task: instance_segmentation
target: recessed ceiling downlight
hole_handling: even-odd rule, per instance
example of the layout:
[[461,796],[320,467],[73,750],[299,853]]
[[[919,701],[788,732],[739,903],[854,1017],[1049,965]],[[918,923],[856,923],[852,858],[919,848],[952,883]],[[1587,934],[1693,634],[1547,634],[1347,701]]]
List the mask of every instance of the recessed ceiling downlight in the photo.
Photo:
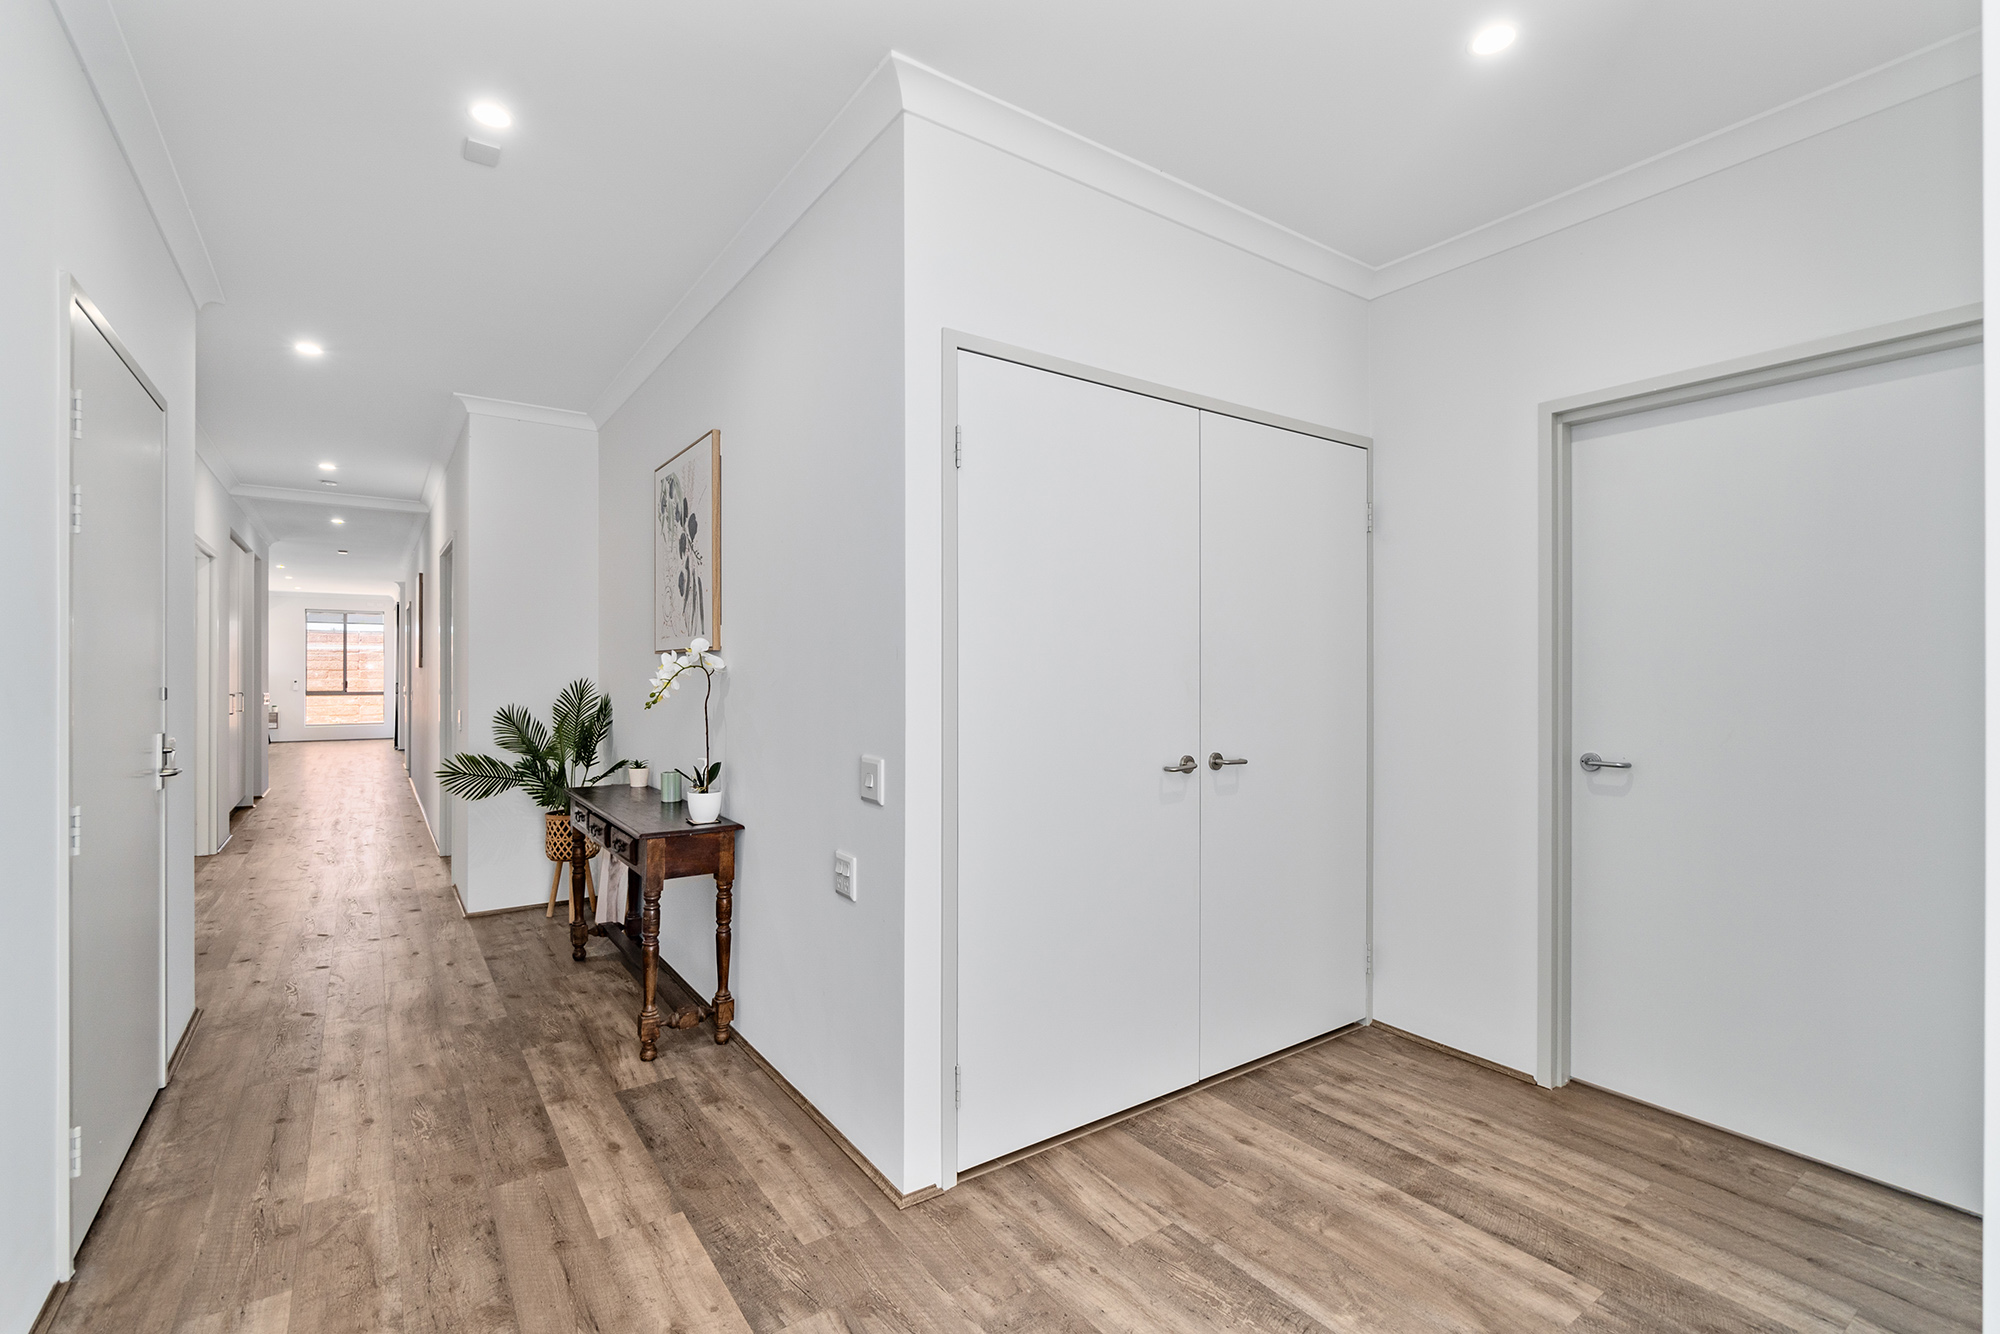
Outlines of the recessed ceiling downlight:
[[1515,27],[1508,23],[1496,23],[1481,29],[1471,40],[1470,49],[1473,54],[1485,56],[1498,53],[1513,44],[1518,34]]
[[334,525],[344,525],[345,521],[344,518],[338,517],[334,517],[329,521]]
[[479,101],[470,106],[470,114],[475,121],[487,127],[498,129],[508,128],[512,123],[511,113],[503,106],[494,101]]
[[322,355],[324,351],[323,346],[308,340],[301,340],[294,343],[294,349],[298,354],[308,357],[317,357]]
[[331,462],[322,462],[317,465],[320,470],[326,472],[332,472],[337,470],[337,465]]

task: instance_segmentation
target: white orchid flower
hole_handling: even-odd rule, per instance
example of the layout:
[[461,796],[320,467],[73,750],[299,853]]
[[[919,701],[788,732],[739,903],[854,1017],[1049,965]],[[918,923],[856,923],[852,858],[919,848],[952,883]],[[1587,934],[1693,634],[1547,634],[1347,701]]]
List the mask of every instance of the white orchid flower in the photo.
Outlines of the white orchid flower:
[[710,652],[703,652],[701,665],[711,672],[725,671],[726,665],[721,655]]
[[689,650],[691,655],[699,655],[705,653],[711,646],[709,641],[701,637],[696,637],[690,641]]

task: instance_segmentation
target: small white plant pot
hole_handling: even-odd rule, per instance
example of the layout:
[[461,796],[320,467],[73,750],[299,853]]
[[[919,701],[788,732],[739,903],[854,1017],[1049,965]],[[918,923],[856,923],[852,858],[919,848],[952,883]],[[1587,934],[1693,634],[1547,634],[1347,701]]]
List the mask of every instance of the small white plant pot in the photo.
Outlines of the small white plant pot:
[[695,792],[686,793],[686,800],[688,807],[688,818],[691,823],[711,823],[720,820],[722,796],[721,791]]
[[627,770],[629,784],[633,789],[644,789],[650,785],[650,770],[643,767],[632,767]]

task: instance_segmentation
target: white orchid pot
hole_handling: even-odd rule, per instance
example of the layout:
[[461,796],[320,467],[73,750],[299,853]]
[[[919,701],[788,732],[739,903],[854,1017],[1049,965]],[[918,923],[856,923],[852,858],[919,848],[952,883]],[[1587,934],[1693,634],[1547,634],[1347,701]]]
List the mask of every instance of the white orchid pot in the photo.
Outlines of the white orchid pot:
[[722,795],[721,791],[699,792],[690,791],[686,795],[689,821],[693,823],[715,823],[720,817]]

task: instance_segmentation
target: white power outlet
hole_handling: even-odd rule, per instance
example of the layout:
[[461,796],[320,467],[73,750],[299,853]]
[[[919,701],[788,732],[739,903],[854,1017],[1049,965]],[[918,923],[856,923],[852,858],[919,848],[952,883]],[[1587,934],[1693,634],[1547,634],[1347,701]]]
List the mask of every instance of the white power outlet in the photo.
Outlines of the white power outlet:
[[834,861],[834,887],[837,894],[851,901],[858,901],[858,864],[856,855],[836,850]]
[[886,805],[886,761],[879,756],[863,755],[860,760],[860,795],[863,800],[879,805]]

